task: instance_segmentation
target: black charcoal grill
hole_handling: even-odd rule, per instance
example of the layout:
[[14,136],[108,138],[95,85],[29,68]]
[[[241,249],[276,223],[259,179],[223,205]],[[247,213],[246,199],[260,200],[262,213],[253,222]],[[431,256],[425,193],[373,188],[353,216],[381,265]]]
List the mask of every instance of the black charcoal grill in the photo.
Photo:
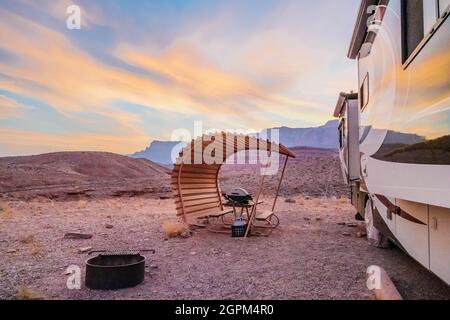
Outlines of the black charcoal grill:
[[231,191],[231,192],[223,194],[225,198],[232,203],[238,204],[242,204],[247,205],[252,200],[252,196],[249,193],[249,192],[242,188],[236,188]]
[[155,253],[155,250],[129,250],[111,251],[102,250],[98,251],[92,251],[88,254],[95,253],[101,253],[95,257],[91,258],[86,261],[86,275],[85,279],[86,287],[98,290],[112,290],[133,287],[143,282],[145,275],[145,264],[146,258],[139,253],[145,251]]

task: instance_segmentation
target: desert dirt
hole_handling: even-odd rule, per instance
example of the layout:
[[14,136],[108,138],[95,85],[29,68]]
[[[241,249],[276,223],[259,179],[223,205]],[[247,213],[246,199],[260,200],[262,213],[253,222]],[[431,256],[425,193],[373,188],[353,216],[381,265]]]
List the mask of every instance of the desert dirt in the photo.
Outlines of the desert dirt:
[[[61,153],[32,157],[0,158],[0,192],[4,196],[0,200],[0,299],[289,299],[371,299],[372,295],[366,287],[366,268],[374,264],[384,267],[405,299],[450,299],[450,288],[424,268],[397,248],[379,249],[369,246],[366,239],[356,235],[362,228],[354,226],[355,211],[348,201],[348,188],[343,184],[337,153],[329,150],[294,148],[297,157],[289,161],[276,211],[282,223],[269,237],[253,237],[246,239],[234,239],[229,235],[212,233],[204,229],[196,229],[190,237],[165,239],[164,227],[168,222],[176,221],[175,208],[170,189],[170,176],[164,173],[166,169],[149,161],[102,153]],[[78,251],[94,250],[135,249],[155,249],[157,254],[147,254],[145,282],[134,288],[106,292],[87,289],[84,285],[84,264],[89,255]],[[255,195],[259,179],[257,166],[223,166],[220,175],[221,191],[227,191],[234,187],[243,187]],[[68,290],[66,283],[68,276],[65,271],[70,264],[81,267],[82,290]],[[262,209],[269,208],[277,185],[277,177],[267,177]],[[64,238],[67,233],[92,234],[91,239],[75,240]]]
[[[381,250],[369,246],[365,238],[355,236],[359,229],[345,224],[354,222],[354,210],[345,198],[316,198],[298,195],[288,199],[280,198],[277,210],[282,225],[268,237],[253,237],[246,239],[235,239],[228,235],[211,233],[204,229],[195,229],[191,237],[166,239],[162,226],[176,216],[172,199],[162,200],[140,197],[130,197],[61,201],[38,198],[30,201],[12,200],[3,203],[0,219],[0,299],[30,298],[57,299],[371,299],[372,295],[366,288],[365,268],[374,263],[385,267],[405,299],[450,299],[450,288],[398,249]],[[82,282],[82,290],[68,290],[66,270],[69,265],[80,265],[84,282],[84,263],[88,255],[77,250],[86,247],[97,249],[156,249],[156,254],[147,254],[146,280],[137,287],[115,291],[98,291],[87,289]],[[68,231],[93,234],[92,239],[78,240],[63,239]],[[265,197],[263,206],[269,206],[271,198]]]

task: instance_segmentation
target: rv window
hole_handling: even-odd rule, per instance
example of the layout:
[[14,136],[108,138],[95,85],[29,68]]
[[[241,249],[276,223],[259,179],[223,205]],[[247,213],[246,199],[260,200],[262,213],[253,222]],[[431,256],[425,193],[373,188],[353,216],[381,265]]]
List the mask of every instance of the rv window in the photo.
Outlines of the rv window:
[[402,0],[402,15],[403,37],[403,62],[407,62],[406,61],[414,51],[424,37],[424,2],[433,1],[436,0]]
[[345,135],[345,121],[346,120],[342,119],[339,126],[338,131],[339,129],[339,143],[340,149],[343,149],[344,145]]
[[435,31],[435,26],[437,22],[450,8],[450,0],[402,0],[402,31],[403,53],[403,64],[407,61],[414,52],[424,38],[431,33]]
[[360,89],[359,95],[360,109],[363,110],[367,105],[369,101],[369,76],[368,72],[365,78]]

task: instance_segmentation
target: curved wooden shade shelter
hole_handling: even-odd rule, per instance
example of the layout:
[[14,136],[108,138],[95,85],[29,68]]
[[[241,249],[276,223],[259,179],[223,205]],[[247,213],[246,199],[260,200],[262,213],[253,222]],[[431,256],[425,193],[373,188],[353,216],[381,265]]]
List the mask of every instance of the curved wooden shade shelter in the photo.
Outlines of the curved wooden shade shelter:
[[[176,205],[177,215],[183,219],[185,223],[191,223],[198,218],[204,217],[211,213],[223,212],[224,211],[218,179],[220,169],[227,159],[241,151],[255,150],[259,151],[263,150],[269,153],[277,153],[286,157],[283,170],[283,175],[288,158],[294,158],[295,156],[289,149],[280,144],[271,143],[267,140],[258,139],[253,137],[228,133],[220,133],[208,136],[204,136],[192,141],[190,144],[181,151],[172,172],[171,183]],[[206,155],[213,155],[214,161],[209,160]],[[281,184],[282,176],[277,191],[277,197]]]

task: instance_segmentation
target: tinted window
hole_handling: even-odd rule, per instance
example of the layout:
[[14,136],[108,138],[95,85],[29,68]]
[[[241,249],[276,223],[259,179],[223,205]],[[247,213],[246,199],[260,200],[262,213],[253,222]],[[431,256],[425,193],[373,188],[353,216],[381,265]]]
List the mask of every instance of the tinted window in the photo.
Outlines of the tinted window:
[[[403,45],[403,61],[405,62],[413,52],[424,37],[424,13],[423,0],[404,0],[402,1]],[[429,1],[435,1],[433,0],[426,0]]]
[[360,99],[360,109],[363,110],[367,105],[369,101],[369,75],[368,73],[364,79],[363,83],[361,86],[359,95]]

